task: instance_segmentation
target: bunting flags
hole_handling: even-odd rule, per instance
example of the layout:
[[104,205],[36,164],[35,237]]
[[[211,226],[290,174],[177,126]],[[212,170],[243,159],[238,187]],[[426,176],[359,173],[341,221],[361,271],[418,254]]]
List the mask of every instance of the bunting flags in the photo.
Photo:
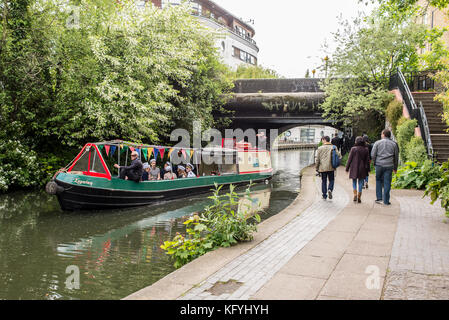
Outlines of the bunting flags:
[[122,153],[126,151],[128,148],[128,146],[124,146],[123,144],[119,147],[123,150],[121,150]]
[[184,149],[181,149],[182,154],[186,160],[186,157],[187,159],[186,152]]
[[142,154],[145,160],[148,160],[148,149],[144,148],[142,150]]
[[135,151],[135,148],[130,146],[129,148],[131,151],[131,152]]
[[100,152],[103,150],[104,146],[105,145],[97,145],[98,149],[99,147]]
[[161,159],[162,161],[164,157],[165,148],[160,148],[159,151]]
[[106,155],[109,156],[110,146],[111,145],[105,145],[105,147]]
[[154,159],[158,160],[157,159],[158,151],[160,151],[156,148],[155,147],[153,151],[154,155]]
[[148,158],[146,159],[150,160],[151,158],[151,156],[153,152],[154,148],[149,148],[147,149],[148,153]]
[[168,154],[168,158],[170,159],[171,154],[174,150],[174,148],[170,148]]
[[110,146],[110,156],[113,156],[116,150],[116,146]]

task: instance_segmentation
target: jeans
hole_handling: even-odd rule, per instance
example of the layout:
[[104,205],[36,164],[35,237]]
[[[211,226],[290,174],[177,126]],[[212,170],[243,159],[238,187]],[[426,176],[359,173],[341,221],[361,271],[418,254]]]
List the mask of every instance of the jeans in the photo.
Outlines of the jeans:
[[[324,198],[326,199],[327,197],[327,192],[328,190],[333,191],[334,187],[334,183],[335,179],[334,171],[330,171],[326,172],[321,172],[322,184],[322,193]],[[327,186],[327,180],[329,180],[329,186]]]
[[120,179],[125,179],[125,177],[128,177],[128,180],[135,181],[135,182],[139,182],[141,178],[140,176],[136,175],[136,173],[134,171],[125,169],[120,169]]
[[[362,191],[365,180],[366,179],[352,179],[353,181],[353,189],[356,190],[361,193]],[[357,190],[357,186],[358,184],[358,189]],[[358,180],[358,183],[357,182]]]
[[390,202],[390,195],[391,185],[392,179],[393,167],[385,167],[377,166],[375,167],[376,173],[376,194],[377,200],[383,200],[384,204],[389,204]]
[[369,174],[368,174],[365,179],[365,183],[368,184],[369,176]]

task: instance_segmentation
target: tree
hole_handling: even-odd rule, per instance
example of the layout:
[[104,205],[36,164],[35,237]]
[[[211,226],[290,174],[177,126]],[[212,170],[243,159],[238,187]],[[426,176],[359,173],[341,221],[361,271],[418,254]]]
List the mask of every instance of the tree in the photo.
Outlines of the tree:
[[390,73],[400,67],[404,72],[419,70],[419,56],[416,49],[423,46],[426,40],[427,32],[425,27],[414,23],[414,11],[403,12],[400,17],[386,10],[377,9],[369,16],[364,18],[360,17],[351,22],[347,21],[341,21],[341,28],[333,35],[338,48],[331,54],[328,62],[329,80],[323,82],[321,87],[325,90],[326,98],[322,106],[325,118],[348,125],[360,126],[367,125],[374,126],[373,130],[379,130],[383,125],[386,106],[392,99],[392,95],[388,93],[388,86]]
[[239,65],[236,70],[235,72],[230,72],[230,78],[233,79],[258,79],[267,78],[265,79],[274,78],[280,78],[280,76],[276,71],[259,65],[260,66],[244,65]]
[[[0,144],[0,168],[7,163],[13,145],[19,146],[26,153],[36,152],[40,167],[53,169],[68,162],[85,142],[120,138],[137,142],[158,143],[168,142],[168,135],[176,126],[192,130],[192,120],[201,120],[206,126],[214,126],[213,111],[221,108],[232,85],[231,81],[226,79],[226,67],[220,63],[213,33],[204,28],[190,13],[188,6],[184,5],[161,10],[151,5],[139,10],[132,0],[113,1],[105,0],[74,0],[63,2],[56,0],[0,0],[0,139],[8,138],[10,142]],[[0,171],[0,180],[15,186],[11,174]],[[28,175],[35,181],[45,181],[46,171],[42,171]],[[26,164],[20,165],[23,175],[36,168]]]

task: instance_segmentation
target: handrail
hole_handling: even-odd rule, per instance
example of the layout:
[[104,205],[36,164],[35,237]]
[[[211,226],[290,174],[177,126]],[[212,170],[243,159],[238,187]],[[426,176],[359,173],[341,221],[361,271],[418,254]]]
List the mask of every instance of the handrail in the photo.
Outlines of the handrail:
[[404,102],[409,112],[411,118],[417,120],[420,128],[421,134],[427,150],[428,156],[433,160],[434,155],[428,123],[424,108],[423,108],[421,100],[420,103],[420,107],[418,108],[412,95],[409,87],[403,74],[399,68],[397,68],[397,73],[390,76],[390,90],[397,87],[401,93]]
[[427,118],[421,101],[419,101],[420,107],[419,107],[422,125],[425,137],[423,137],[427,143],[427,149],[429,157],[433,160],[434,156],[433,148],[431,140],[430,131],[428,124]]
[[413,97],[411,93],[408,85],[403,74],[399,68],[398,67],[398,72],[399,80],[403,83],[401,83],[404,88],[406,94],[408,99],[409,99],[412,111],[417,109],[417,107]]

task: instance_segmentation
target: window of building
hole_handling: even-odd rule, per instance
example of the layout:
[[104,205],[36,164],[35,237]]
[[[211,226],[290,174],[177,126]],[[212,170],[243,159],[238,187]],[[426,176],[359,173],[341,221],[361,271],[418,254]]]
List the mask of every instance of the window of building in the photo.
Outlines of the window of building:
[[315,137],[315,129],[313,128],[301,128],[300,135],[300,142],[303,143],[314,143]]
[[255,65],[257,64],[257,58],[254,56],[238,48],[234,47],[233,48],[233,56],[247,63]]
[[191,2],[192,9],[194,13],[195,14],[201,16],[202,14],[202,5],[199,3],[195,2]]

